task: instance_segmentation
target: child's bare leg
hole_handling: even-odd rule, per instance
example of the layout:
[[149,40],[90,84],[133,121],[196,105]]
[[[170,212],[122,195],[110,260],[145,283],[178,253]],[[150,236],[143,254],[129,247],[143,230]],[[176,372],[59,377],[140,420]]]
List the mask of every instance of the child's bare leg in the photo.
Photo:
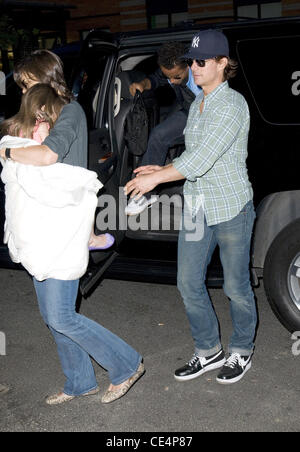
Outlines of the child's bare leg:
[[95,235],[94,231],[92,231],[90,236],[89,243],[89,247],[102,247],[106,246],[107,242],[107,238],[105,234],[97,235]]

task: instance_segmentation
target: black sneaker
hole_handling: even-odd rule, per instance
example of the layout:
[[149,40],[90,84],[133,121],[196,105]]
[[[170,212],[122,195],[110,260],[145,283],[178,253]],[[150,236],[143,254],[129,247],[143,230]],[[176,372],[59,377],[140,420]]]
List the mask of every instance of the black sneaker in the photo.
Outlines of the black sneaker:
[[190,380],[196,378],[201,375],[209,371],[222,367],[226,361],[224,351],[222,350],[213,355],[206,357],[200,357],[194,354],[192,358],[186,365],[181,368],[177,369],[174,376],[176,380],[181,381]]
[[234,353],[230,355],[216,379],[218,383],[225,384],[230,384],[235,383],[242,379],[245,374],[251,367],[251,356],[242,356],[238,353]]

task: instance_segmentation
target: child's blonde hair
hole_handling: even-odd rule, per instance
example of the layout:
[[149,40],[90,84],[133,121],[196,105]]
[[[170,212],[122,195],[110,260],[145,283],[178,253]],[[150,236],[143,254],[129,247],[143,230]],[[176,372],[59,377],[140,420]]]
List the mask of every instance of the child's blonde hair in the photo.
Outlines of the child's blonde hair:
[[0,127],[2,134],[6,134],[14,136],[21,136],[25,138],[32,138],[33,131],[38,117],[42,121],[48,121],[50,128],[52,128],[62,109],[66,103],[50,85],[39,83],[29,88],[22,97],[20,109],[18,113],[9,119],[2,122]]

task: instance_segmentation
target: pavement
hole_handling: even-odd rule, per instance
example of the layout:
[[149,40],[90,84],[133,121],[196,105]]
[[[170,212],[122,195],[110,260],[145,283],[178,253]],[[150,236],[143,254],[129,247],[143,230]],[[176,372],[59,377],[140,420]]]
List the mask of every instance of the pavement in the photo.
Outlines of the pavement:
[[[9,390],[0,391],[0,432],[105,432],[111,434],[112,441],[117,441],[122,432],[132,436],[134,432],[155,434],[155,438],[168,432],[182,436],[187,431],[194,435],[198,432],[295,432],[300,430],[300,348],[289,332],[280,324],[268,305],[262,285],[255,290],[259,315],[259,325],[252,368],[239,383],[227,386],[220,385],[214,380],[218,371],[210,372],[199,378],[186,382],[177,382],[172,373],[192,357],[193,345],[181,298],[175,286],[110,280],[103,281],[89,299],[82,299],[80,312],[97,321],[123,338],[138,350],[144,357],[146,373],[123,398],[109,405],[101,404],[100,399],[109,382],[106,371],[94,362],[100,393],[93,396],[75,399],[63,405],[50,407],[43,402],[46,396],[62,389],[64,381],[53,340],[39,313],[31,279],[26,272],[0,269],[0,340],[0,384],[9,386]],[[228,300],[221,289],[212,289],[210,294],[220,321],[223,346],[227,346],[231,330]],[[132,443],[130,450],[137,449]]]

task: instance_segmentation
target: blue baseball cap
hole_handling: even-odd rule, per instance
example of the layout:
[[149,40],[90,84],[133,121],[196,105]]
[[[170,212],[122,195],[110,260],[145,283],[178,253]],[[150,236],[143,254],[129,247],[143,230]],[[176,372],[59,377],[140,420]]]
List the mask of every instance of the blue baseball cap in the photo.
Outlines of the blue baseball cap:
[[229,57],[229,46],[227,38],[221,31],[212,29],[207,29],[199,32],[194,36],[189,49],[187,53],[182,57],[188,59],[206,59],[213,58],[217,56],[225,56]]

